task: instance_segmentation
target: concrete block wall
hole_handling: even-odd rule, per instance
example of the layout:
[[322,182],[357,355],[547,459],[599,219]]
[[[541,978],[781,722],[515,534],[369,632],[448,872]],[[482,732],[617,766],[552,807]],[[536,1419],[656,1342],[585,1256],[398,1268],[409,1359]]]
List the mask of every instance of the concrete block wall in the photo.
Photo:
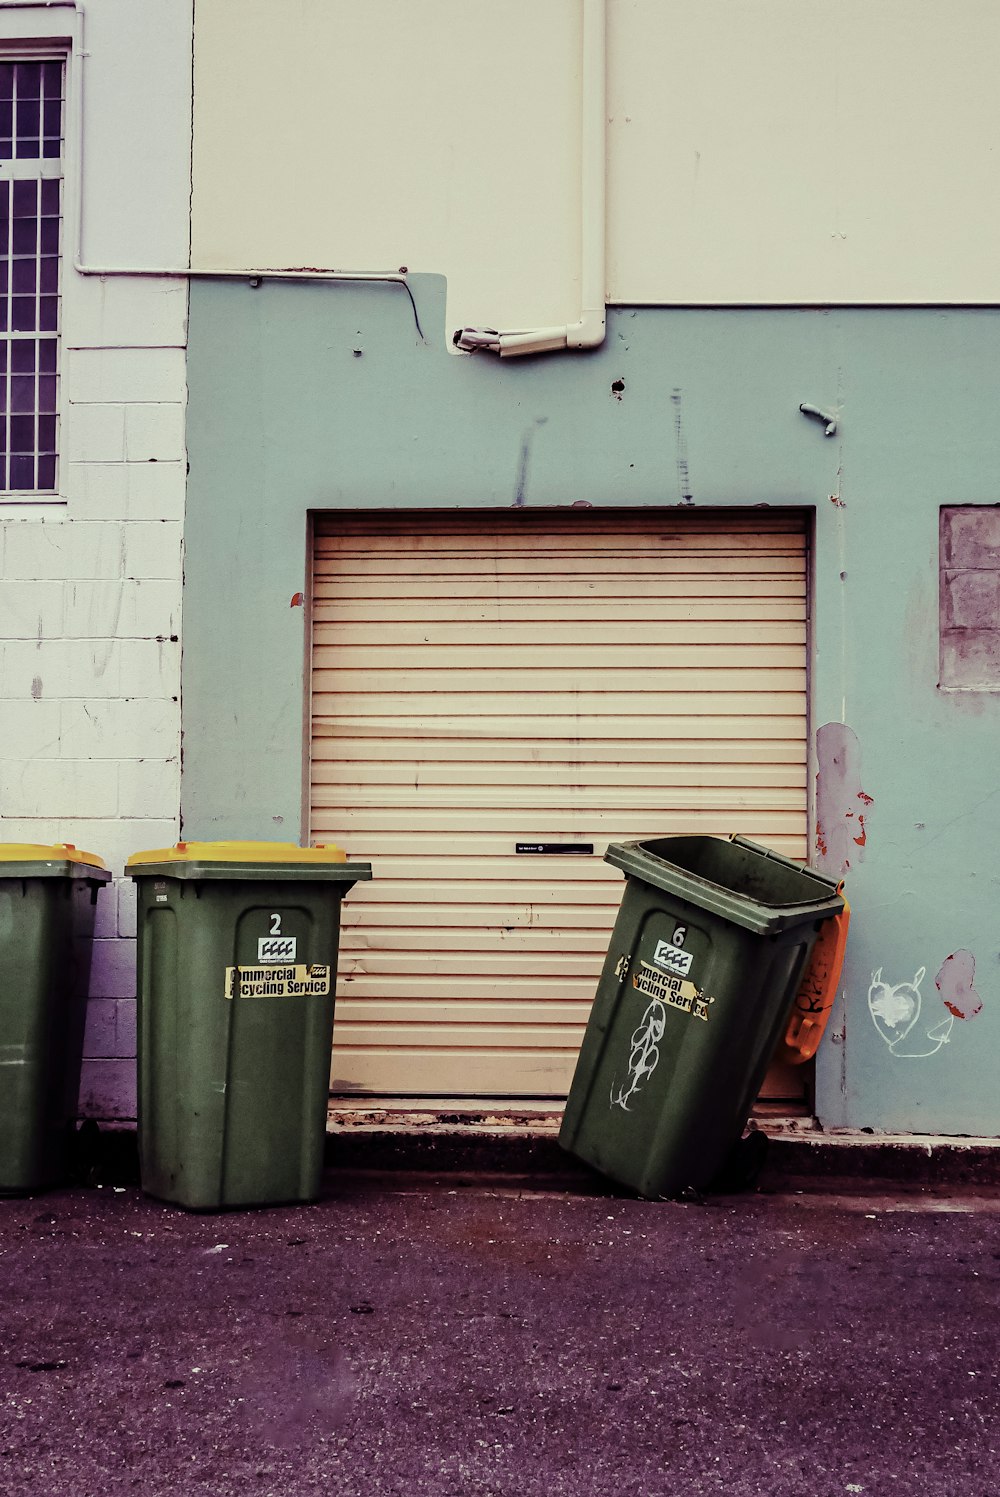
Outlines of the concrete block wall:
[[[96,1117],[135,1116],[135,892],[121,870],[131,851],[174,842],[178,834],[180,751],[179,679],[182,529],[185,486],[184,414],[185,364],[182,318],[172,347],[74,347],[65,349],[65,504],[12,506],[0,521],[0,710],[4,726],[0,755],[0,838],[7,841],[70,842],[103,856],[117,877],[99,896],[80,1111]],[[118,282],[112,296],[128,300],[128,283]]]
[[60,361],[59,491],[55,498],[0,498],[0,841],[70,842],[101,855],[116,876],[99,898],[87,1015],[81,1115],[102,1118],[135,1117],[135,892],[121,872],[130,852],[176,841],[179,811],[182,536],[186,480],[185,426],[188,278],[147,272],[186,266],[189,236],[192,16],[191,0],[91,0],[84,10],[0,2],[0,48],[53,39],[66,56],[67,84]]

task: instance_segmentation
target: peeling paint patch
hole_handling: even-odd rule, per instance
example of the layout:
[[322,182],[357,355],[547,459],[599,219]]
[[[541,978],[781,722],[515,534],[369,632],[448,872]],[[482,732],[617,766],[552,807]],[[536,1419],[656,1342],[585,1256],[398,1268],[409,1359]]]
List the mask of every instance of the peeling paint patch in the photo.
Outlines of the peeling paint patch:
[[620,402],[622,398],[625,388],[625,382],[623,378],[616,378],[611,385],[611,393],[613,398]]
[[963,949],[949,955],[942,965],[935,979],[935,984],[948,1011],[957,1019],[966,1020],[976,1017],[982,1010],[984,1002],[974,987],[976,963],[972,952]]
[[842,723],[827,723],[817,731],[817,754],[819,766],[816,779],[816,860],[820,868],[839,877],[861,861],[867,840],[867,816],[874,799],[861,788],[861,755],[859,742],[853,729]]

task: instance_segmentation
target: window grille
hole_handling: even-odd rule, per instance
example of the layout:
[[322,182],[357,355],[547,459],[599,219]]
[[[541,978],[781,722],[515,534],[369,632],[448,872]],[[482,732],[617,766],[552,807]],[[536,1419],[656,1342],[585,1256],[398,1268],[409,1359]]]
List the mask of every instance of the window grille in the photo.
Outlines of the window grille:
[[65,65],[60,58],[0,61],[0,493],[55,492],[57,485],[60,302],[60,249],[62,206],[64,94]]

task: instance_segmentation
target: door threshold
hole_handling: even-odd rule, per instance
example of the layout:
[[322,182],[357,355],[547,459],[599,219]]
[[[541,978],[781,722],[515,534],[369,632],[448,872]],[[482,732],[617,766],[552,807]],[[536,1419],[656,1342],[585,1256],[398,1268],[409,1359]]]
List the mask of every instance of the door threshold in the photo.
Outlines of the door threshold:
[[[493,1132],[535,1132],[539,1134],[558,1133],[565,1104],[563,1099],[401,1098],[330,1098],[327,1117],[327,1132],[349,1132],[366,1130],[488,1133]],[[798,1101],[769,1100],[755,1104],[749,1125],[766,1131],[793,1132],[810,1131],[816,1127],[812,1114]]]

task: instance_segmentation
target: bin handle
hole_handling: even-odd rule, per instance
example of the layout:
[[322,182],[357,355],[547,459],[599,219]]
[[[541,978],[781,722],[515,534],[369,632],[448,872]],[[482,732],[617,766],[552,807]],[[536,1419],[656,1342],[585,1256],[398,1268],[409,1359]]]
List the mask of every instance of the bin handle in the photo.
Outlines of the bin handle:
[[843,888],[843,883],[812,867],[784,856],[776,851],[739,834],[731,834],[728,840],[735,845],[742,847],[795,872],[802,872],[805,868],[811,877],[817,881],[829,886],[833,892],[840,893]]
[[775,1058],[797,1066],[812,1059],[820,1045],[836,998],[843,965],[851,914],[850,907],[845,899],[843,910],[823,922],[797,993],[785,1032]]

